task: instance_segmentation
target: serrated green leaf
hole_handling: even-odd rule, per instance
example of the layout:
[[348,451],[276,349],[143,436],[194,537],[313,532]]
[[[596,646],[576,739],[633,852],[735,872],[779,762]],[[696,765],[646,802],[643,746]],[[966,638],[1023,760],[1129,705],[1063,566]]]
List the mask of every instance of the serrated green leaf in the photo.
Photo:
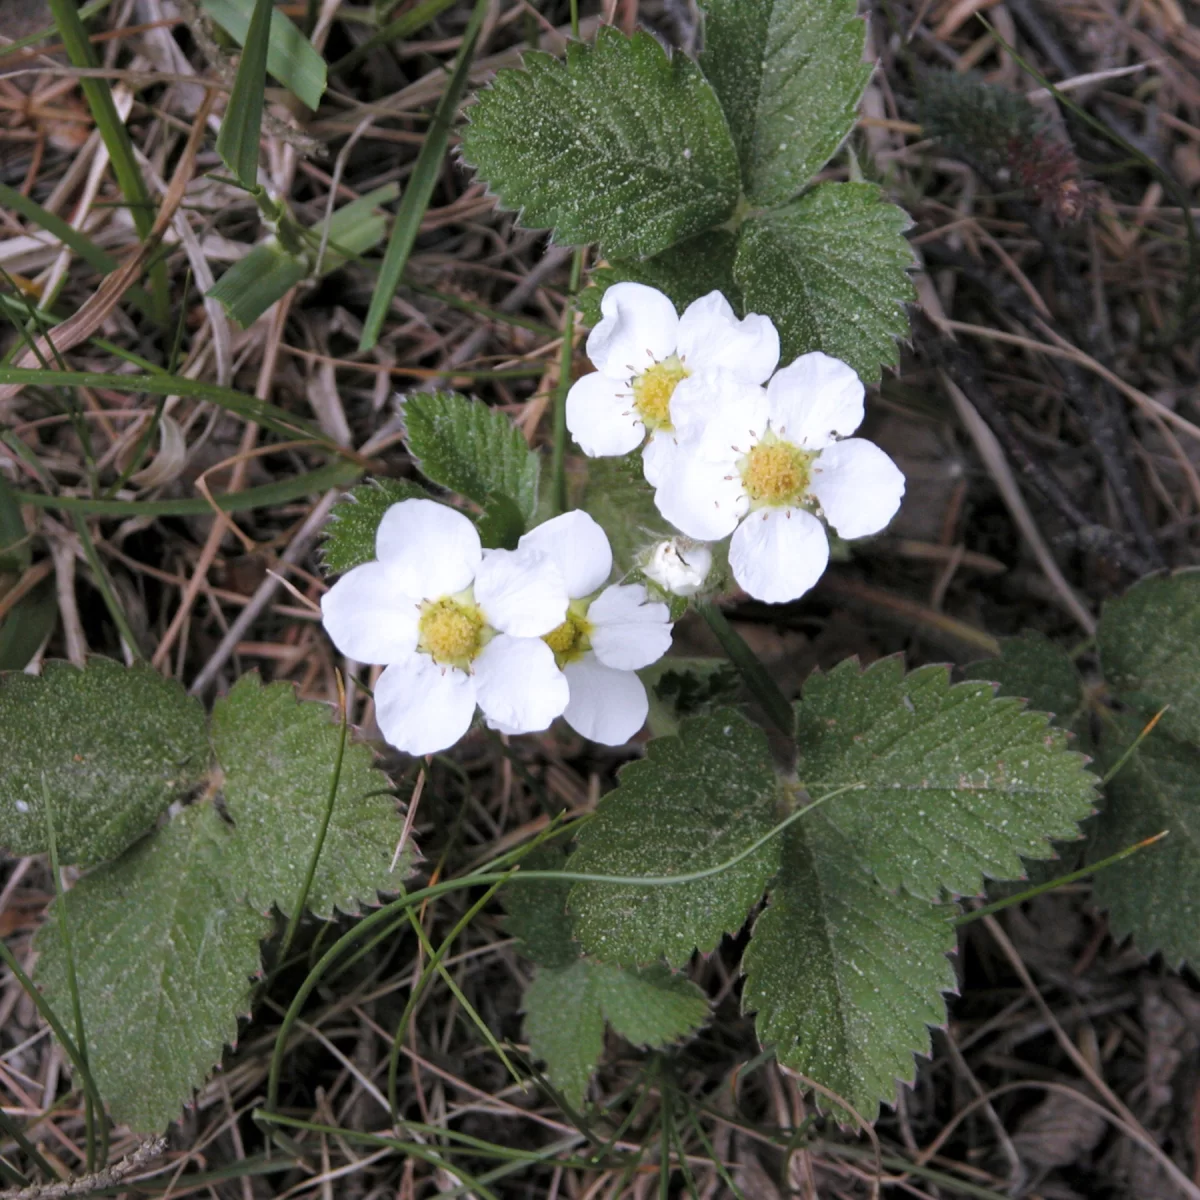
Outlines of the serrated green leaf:
[[[227,870],[234,834],[209,803],[187,807],[165,826],[117,860],[85,876],[65,897],[89,1050],[89,1066],[115,1120],[143,1133],[158,1133],[174,1120],[237,1035],[237,1017],[248,1009],[251,977],[260,969],[259,942],[270,931],[270,922],[243,903]],[[71,1012],[64,950],[54,909],[37,936],[37,977],[51,1004],[61,1013]]]
[[1083,756],[1067,749],[1066,735],[1015,699],[996,698],[988,685],[969,681],[951,687],[947,668],[929,665],[906,675],[900,659],[890,657],[862,671],[853,659],[809,680],[798,708],[797,740],[802,755],[798,774],[813,796],[858,784],[857,788],[829,801],[823,811],[863,848],[864,859],[887,889],[901,888],[933,901],[943,888],[958,895],[978,894],[985,876],[1002,879],[1022,876],[1020,857],[1047,858],[1053,853],[1049,841],[1078,838],[1077,823],[1092,813],[1097,779],[1085,769]]
[[740,291],[733,277],[733,265],[737,242],[735,236],[727,230],[713,230],[688,239],[647,260],[618,259],[591,271],[590,285],[579,294],[576,303],[586,326],[593,327],[601,318],[600,304],[604,293],[614,283],[625,281],[640,282],[664,292],[673,302],[680,313],[693,301],[715,290],[720,291],[737,310],[740,306]]
[[569,244],[597,243],[605,257],[646,258],[728,219],[739,199],[738,159],[717,96],[694,62],[679,52],[670,58],[655,38],[641,31],[629,39],[612,27],[601,27],[594,46],[570,42],[565,63],[541,53],[527,54],[523,68],[502,70],[470,111],[462,145],[463,155],[507,208],[518,210],[525,226],[553,229],[557,241]]
[[59,860],[88,866],[116,856],[150,828],[171,803],[186,796],[206,776],[210,760],[203,708],[179,686],[143,664],[127,668],[110,660],[94,658],[83,671],[63,662],[48,663],[41,678],[11,673],[0,681],[0,845],[22,856],[48,850],[43,783],[51,799]]
[[403,410],[408,447],[422,473],[431,480],[486,507],[498,493],[511,499],[527,522],[536,512],[540,464],[537,454],[528,446],[522,433],[509,418],[480,401],[449,392],[414,393],[405,400]]
[[678,734],[681,721],[688,717],[710,713],[713,709],[733,704],[741,689],[741,679],[736,669],[725,658],[707,657],[667,657],[638,672],[647,689],[650,705],[648,723],[654,737]]
[[1029,630],[1018,636],[1001,639],[1001,656],[973,662],[962,669],[966,679],[992,682],[999,685],[999,694],[1026,700],[1031,708],[1055,715],[1063,727],[1069,726],[1083,701],[1080,676],[1070,656],[1063,648],[1040,632]]
[[589,461],[587,482],[582,507],[602,528],[608,537],[618,572],[625,574],[636,566],[641,552],[658,541],[675,536],[677,532],[661,515],[654,504],[653,491],[644,479],[639,454],[630,456],[597,458]]
[[539,968],[524,998],[525,1030],[532,1052],[547,1063],[547,1075],[571,1105],[581,1106],[592,1074],[603,1050],[604,1022],[635,1045],[659,1047],[689,1034],[703,1023],[709,1014],[707,998],[693,983],[657,965],[637,971],[582,959],[562,969]]
[[[1200,748],[1173,738],[1159,727],[1153,730],[1108,784],[1105,807],[1097,822],[1089,857],[1094,862],[1169,829],[1165,840],[1096,873],[1093,883],[1096,904],[1109,910],[1110,927],[1117,939],[1132,935],[1139,949],[1148,954],[1161,952],[1171,967],[1200,961]],[[1113,765],[1140,734],[1143,722],[1117,716],[1106,740],[1105,760]]]
[[[573,920],[567,910],[567,899],[571,884],[567,881],[546,880],[535,882],[519,882],[503,888],[502,897],[507,912],[505,930],[519,940],[521,951],[541,967],[562,968],[574,963],[580,956],[580,947],[574,937]],[[526,855],[521,861],[522,871],[561,870],[566,863],[566,852],[560,847],[542,846]]]
[[1167,576],[1150,577],[1135,584],[1124,596],[1105,605],[1097,633],[1102,669],[1109,684],[1119,693],[1123,701],[1147,717],[1170,705],[1161,722],[1162,729],[1181,739],[1200,744],[1200,569],[1193,568]]
[[747,220],[741,230],[734,273],[742,289],[745,309],[771,316],[781,336],[781,361],[787,362],[806,352],[818,350],[849,363],[867,383],[880,379],[881,365],[898,363],[896,340],[907,336],[909,328],[904,305],[915,300],[915,291],[907,273],[914,265],[913,254],[902,234],[911,222],[903,210],[884,201],[879,188],[869,183],[823,183],[783,208]]
[[324,529],[321,551],[324,569],[331,574],[343,573],[376,558],[376,535],[384,514],[389,507],[406,499],[429,498],[429,493],[418,484],[403,480],[381,479],[368,482],[349,491],[336,504]]
[[756,1012],[759,1040],[774,1045],[778,1061],[830,1088],[869,1122],[876,1116],[880,1101],[895,1102],[896,1080],[912,1081],[914,1074],[913,1054],[929,1052],[928,1026],[945,1023],[943,992],[955,989],[955,976],[946,955],[956,947],[951,908],[885,890],[863,867],[854,845],[819,810],[786,831],[781,871],[744,956],[743,1010]]
[[[569,861],[571,871],[629,877],[681,875],[706,870],[727,862],[767,833],[780,821],[780,789],[764,733],[730,709],[684,721],[679,736],[650,741],[645,760],[628,764],[619,775],[619,787],[602,800],[595,818],[581,831],[578,849]],[[778,839],[773,839],[733,867],[693,883],[653,886],[577,883],[570,892],[569,907],[577,915],[576,932],[586,951],[608,962],[635,964],[664,959],[673,964],[684,963],[696,948],[707,953],[724,934],[738,931],[779,864]]]
[[834,154],[855,125],[858,104],[873,69],[863,61],[865,23],[856,17],[856,0],[705,0],[703,70],[719,96],[738,149],[745,191],[752,205],[776,205],[791,199]]
[[[269,73],[290,90],[309,108],[314,110],[318,107],[326,86],[326,66],[323,58],[284,12],[276,8],[271,12],[267,50],[266,67]],[[245,43],[253,10],[253,0],[201,0],[202,7],[240,44]]]
[[[331,788],[340,733],[325,705],[297,701],[293,684],[282,682],[264,686],[254,673],[240,678],[229,694],[214,705],[211,742],[223,775],[224,802],[237,832],[227,867],[231,879],[239,881],[251,905],[264,913],[274,905],[290,917],[306,875]],[[348,742],[345,751],[335,804],[307,900],[309,908],[322,918],[332,917],[335,908],[351,914],[378,900],[378,891],[398,892],[412,860],[405,855],[393,871],[390,865],[404,829],[387,778],[373,767],[369,748]]]

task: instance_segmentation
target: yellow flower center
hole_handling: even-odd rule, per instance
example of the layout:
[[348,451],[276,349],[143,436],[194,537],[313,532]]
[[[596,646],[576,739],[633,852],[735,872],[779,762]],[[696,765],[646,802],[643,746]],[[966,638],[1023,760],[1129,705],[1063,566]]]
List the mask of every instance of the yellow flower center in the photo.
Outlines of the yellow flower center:
[[418,647],[440,664],[465,669],[483,648],[486,622],[481,611],[472,601],[448,596],[436,600],[424,602],[421,607]]
[[745,456],[739,465],[743,483],[754,506],[788,506],[800,504],[807,495],[811,480],[811,466],[817,456],[769,433]]
[[557,665],[561,668],[571,662],[578,660],[590,647],[591,624],[586,618],[588,603],[583,601],[573,601],[569,607],[566,618],[563,623],[547,634],[541,639],[553,650]]
[[670,401],[677,385],[691,373],[676,355],[672,355],[633,378],[634,407],[648,429],[652,432],[662,429],[672,429],[669,410]]

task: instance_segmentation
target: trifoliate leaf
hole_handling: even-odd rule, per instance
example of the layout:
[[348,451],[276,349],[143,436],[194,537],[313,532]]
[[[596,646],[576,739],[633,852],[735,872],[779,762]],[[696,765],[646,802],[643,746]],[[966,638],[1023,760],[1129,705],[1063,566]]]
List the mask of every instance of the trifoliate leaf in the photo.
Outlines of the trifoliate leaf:
[[539,968],[524,997],[526,1036],[533,1054],[546,1062],[548,1076],[571,1105],[582,1106],[590,1078],[603,1050],[604,1021],[635,1045],[658,1047],[689,1034],[703,1023],[709,1014],[707,998],[693,983],[658,966],[635,970],[583,960],[561,969]]
[[1096,778],[1084,768],[1085,757],[1067,749],[1066,734],[1048,725],[1046,715],[1026,710],[1019,700],[996,698],[987,684],[968,682],[951,687],[946,667],[927,666],[906,675],[900,660],[890,657],[862,671],[852,659],[809,680],[798,708],[799,777],[815,799],[845,786],[853,789],[829,801],[822,810],[862,847],[866,861],[887,889],[903,888],[934,901],[943,888],[960,895],[977,895],[985,877],[1014,879],[1022,874],[1020,856],[1043,859],[1052,855],[1051,840],[1078,838],[1077,822],[1092,813]]
[[678,52],[672,57],[646,32],[627,38],[612,27],[602,27],[593,46],[570,42],[565,63],[541,53],[527,54],[522,68],[502,70],[470,111],[461,152],[507,209],[518,210],[526,227],[553,229],[557,241],[569,244],[597,243],[605,256],[645,259],[730,217],[739,198],[738,159],[717,96],[693,60]]
[[601,318],[600,304],[604,293],[614,283],[625,281],[639,282],[658,289],[672,300],[680,314],[695,300],[715,290],[720,291],[737,310],[740,304],[740,292],[733,278],[733,265],[736,246],[736,237],[727,230],[715,230],[698,235],[646,260],[617,259],[593,270],[590,275],[590,286],[582,291],[578,298],[578,306],[586,326],[593,327]]
[[911,222],[903,210],[884,201],[876,185],[865,183],[823,183],[785,207],[747,220],[741,230],[734,274],[742,288],[744,309],[771,316],[780,332],[783,363],[816,349],[849,363],[867,383],[880,379],[881,364],[894,365],[899,361],[895,341],[908,335],[908,322],[903,306],[916,298],[907,272],[915,263],[903,233]]
[[[270,922],[244,904],[228,868],[234,835],[210,803],[191,806],[117,860],[85,876],[66,896],[66,907],[88,1043],[90,1068],[115,1120],[141,1133],[158,1133],[174,1120],[221,1057],[223,1046],[235,1042],[238,1016],[248,1010],[251,977],[259,970],[259,942],[270,931]],[[60,935],[56,902],[37,938],[37,977],[51,1004],[61,1014],[71,1013],[65,951]]]
[[743,1009],[756,1012],[759,1040],[774,1045],[778,1061],[830,1088],[869,1122],[877,1115],[879,1101],[895,1102],[897,1080],[911,1081],[914,1075],[913,1054],[930,1051],[928,1026],[945,1022],[943,992],[955,989],[955,976],[945,954],[956,947],[951,908],[886,891],[864,868],[853,844],[818,810],[787,830],[780,875],[756,924],[742,964],[746,974]]
[[795,195],[830,158],[854,127],[858,103],[869,79],[872,67],[863,61],[865,23],[855,16],[857,0],[705,0],[704,49],[700,65],[720,98],[739,152],[744,188],[751,204],[768,206],[783,203]]
[[[1108,910],[1111,929],[1118,939],[1131,934],[1138,948],[1148,954],[1161,952],[1169,965],[1177,968],[1182,962],[1200,963],[1200,748],[1172,737],[1159,726],[1150,732],[1106,787],[1106,806],[1097,821],[1090,857],[1094,862],[1168,830],[1166,839],[1096,873],[1093,883],[1095,903]],[[1106,739],[1105,759],[1113,765],[1138,737],[1144,723],[1119,716]]]
[[[683,722],[679,736],[651,740],[645,760],[629,764],[619,775],[619,786],[601,802],[596,816],[582,831],[569,870],[622,877],[683,875],[718,867],[747,849],[780,821],[780,789],[763,732],[729,709]],[[577,915],[576,932],[586,951],[610,963],[648,963],[660,958],[679,965],[696,949],[713,950],[723,933],[738,931],[778,865],[778,839],[773,839],[735,865],[691,883],[664,885],[577,883],[570,893],[570,909]]]
[[1069,654],[1060,646],[1040,632],[1029,630],[1016,637],[1002,639],[1000,656],[968,664],[962,671],[967,679],[993,682],[999,685],[999,694],[1026,700],[1030,708],[1056,715],[1061,726],[1069,727],[1083,701],[1080,676]]
[[[571,884],[566,881],[545,880],[513,883],[503,888],[502,899],[508,915],[505,920],[505,930],[519,940],[521,950],[536,963],[546,968],[561,968],[575,962],[580,957],[580,947],[574,936],[574,922],[567,910],[567,899]],[[521,871],[562,870],[566,861],[566,851],[554,846],[543,846],[527,854],[521,861]]]
[[1200,569],[1189,569],[1169,576],[1150,577],[1135,584],[1124,596],[1105,605],[1097,633],[1101,662],[1106,680],[1120,695],[1122,700],[1148,717],[1169,704],[1161,727],[1178,738],[1200,745]]
[[83,671],[62,662],[48,663],[41,677],[11,674],[0,679],[0,845],[19,855],[39,854],[49,849],[43,796],[49,794],[59,857],[63,863],[94,864],[117,855],[148,830],[172,802],[182,798],[202,780],[210,764],[203,708],[179,686],[145,665],[126,666],[95,657]]
[[476,400],[450,392],[414,393],[403,402],[408,447],[420,470],[429,479],[486,507],[498,493],[511,499],[527,522],[536,512],[540,462],[514,423],[505,415]]
[[[264,686],[254,673],[240,678],[229,694],[213,706],[212,744],[223,775],[224,803],[237,831],[226,868],[231,878],[239,880],[251,906],[265,913],[274,905],[290,917],[304,882],[333,781],[340,731],[324,704],[298,702],[293,685],[282,682]],[[335,803],[306,905],[320,917],[331,917],[335,908],[351,913],[377,901],[379,891],[397,892],[407,874],[412,858],[404,855],[393,871],[390,866],[404,828],[385,775],[373,769],[370,749],[347,741]]]
[[653,490],[646,482],[642,473],[640,455],[597,458],[589,462],[587,484],[582,507],[602,528],[608,537],[617,569],[622,575],[636,567],[641,552],[653,544],[676,535],[676,531],[659,513],[654,503]]
[[332,574],[342,573],[376,559],[376,535],[384,514],[390,506],[407,499],[429,498],[429,493],[417,484],[402,480],[382,479],[370,481],[347,492],[334,507],[323,532],[322,559],[325,570]]

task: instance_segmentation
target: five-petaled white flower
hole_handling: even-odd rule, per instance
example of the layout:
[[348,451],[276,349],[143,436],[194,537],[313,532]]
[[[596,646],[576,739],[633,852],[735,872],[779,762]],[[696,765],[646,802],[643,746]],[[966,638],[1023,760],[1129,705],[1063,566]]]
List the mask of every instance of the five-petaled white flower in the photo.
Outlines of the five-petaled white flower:
[[777,372],[764,390],[726,371],[711,371],[690,380],[686,395],[681,388],[671,403],[677,431],[668,460],[660,466],[655,501],[662,515],[685,534],[701,540],[718,540],[733,533],[728,555],[735,579],[750,596],[773,604],[795,599],[811,588],[824,572],[829,554],[827,535],[816,515],[818,511],[840,536],[852,540],[884,529],[897,510],[905,488],[903,474],[883,451],[865,439],[849,438],[864,418],[864,388],[854,371],[842,361],[814,351]]
[[713,559],[708,545],[681,536],[656,543],[645,556],[641,569],[644,575],[666,592],[683,597],[694,595],[703,586],[711,571]]
[[477,530],[467,516],[431,500],[409,499],[388,507],[376,535],[376,560],[352,569],[324,595],[321,606],[325,628],[340,651],[356,661],[387,665],[375,688],[376,720],[385,739],[399,749],[418,756],[448,748],[468,731],[477,705],[491,721],[512,732],[544,731],[566,707],[570,690],[543,636],[560,627],[567,615],[568,594],[559,566],[535,548],[483,551]]
[[672,398],[678,386],[688,378],[717,367],[749,383],[762,384],[779,362],[779,336],[770,319],[753,313],[739,321],[725,297],[717,290],[693,302],[680,318],[671,300],[659,290],[631,281],[609,286],[601,301],[602,320],[590,332],[586,350],[597,371],[579,379],[568,392],[565,416],[570,433],[588,456],[622,456],[637,448],[649,433],[645,465],[648,478],[654,482],[657,434],[672,432]]
[[606,534],[588,514],[577,510],[553,518],[521,537],[518,552],[540,552],[554,562],[564,578],[570,601],[565,620],[542,639],[552,652],[569,687],[570,699],[562,716],[574,729],[589,739],[607,745],[623,745],[643,726],[649,709],[645,688],[635,671],[659,660],[671,645],[672,628],[666,604],[648,601],[646,589],[642,584],[605,586],[614,563]]

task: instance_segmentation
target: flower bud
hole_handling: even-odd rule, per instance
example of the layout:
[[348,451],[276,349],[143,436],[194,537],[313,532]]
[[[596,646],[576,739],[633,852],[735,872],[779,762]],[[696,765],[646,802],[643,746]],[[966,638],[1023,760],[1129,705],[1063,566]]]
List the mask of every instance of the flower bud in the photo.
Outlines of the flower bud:
[[712,555],[707,545],[684,538],[674,538],[658,543],[650,552],[642,569],[645,576],[668,592],[681,596],[692,596],[702,587],[710,572],[712,565]]

